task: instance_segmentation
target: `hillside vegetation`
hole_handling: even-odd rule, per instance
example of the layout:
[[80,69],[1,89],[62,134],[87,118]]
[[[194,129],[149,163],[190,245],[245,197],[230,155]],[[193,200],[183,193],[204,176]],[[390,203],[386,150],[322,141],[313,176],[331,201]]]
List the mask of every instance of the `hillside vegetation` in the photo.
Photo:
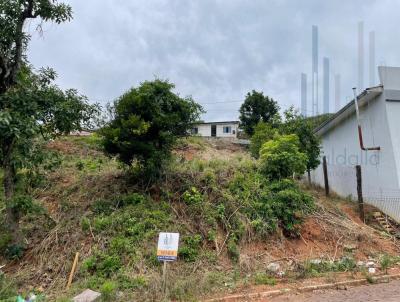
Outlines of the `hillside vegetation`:
[[[119,300],[161,301],[163,297],[162,288],[161,265],[156,258],[156,244],[159,231],[172,231],[181,233],[179,261],[169,265],[168,292],[169,299],[181,301],[195,301],[215,293],[241,290],[257,284],[273,285],[277,282],[288,282],[328,271],[356,270],[355,262],[384,254],[393,255],[398,249],[390,240],[382,238],[369,228],[358,222],[350,206],[337,200],[328,202],[319,197],[319,191],[303,192],[297,183],[287,180],[279,182],[268,181],[258,173],[256,162],[246,151],[231,143],[208,142],[198,138],[181,139],[174,152],[174,159],[163,172],[163,177],[155,184],[144,184],[131,174],[127,174],[114,159],[106,157],[100,152],[97,136],[85,137],[67,137],[51,142],[47,147],[60,155],[60,164],[37,181],[33,194],[42,209],[25,217],[22,224],[28,247],[26,254],[19,261],[16,254],[6,254],[0,263],[6,265],[2,270],[6,273],[0,277],[0,299],[11,297],[19,291],[24,293],[34,291],[41,294],[48,301],[67,301],[85,288],[102,291],[104,300],[114,301]],[[65,287],[76,251],[80,253],[80,261],[72,288],[66,292]],[[286,274],[282,279],[266,273],[267,264],[278,261]],[[309,259],[318,258],[334,263],[328,268],[310,267]],[[352,254],[346,254],[346,244],[357,242]],[[0,244],[4,245],[7,238],[1,237]]]

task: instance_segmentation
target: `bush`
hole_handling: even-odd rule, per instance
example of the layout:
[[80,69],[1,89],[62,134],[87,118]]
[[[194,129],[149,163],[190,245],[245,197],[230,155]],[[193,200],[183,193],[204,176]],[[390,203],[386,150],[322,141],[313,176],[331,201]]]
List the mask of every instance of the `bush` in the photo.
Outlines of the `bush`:
[[102,253],[98,253],[86,259],[83,263],[83,269],[91,274],[94,274],[108,278],[118,271],[122,267],[122,263],[120,257],[116,255],[110,255]]
[[111,200],[104,200],[102,199],[95,201],[92,207],[93,212],[97,214],[104,214],[108,215],[110,214],[117,209],[120,208],[131,205],[136,205],[144,202],[148,199],[143,195],[138,193],[130,193],[132,194],[122,195],[117,197]]
[[116,297],[117,284],[114,282],[110,281],[106,281],[101,287],[100,289],[102,300],[103,301],[115,301]]
[[114,119],[107,124],[100,132],[103,138],[103,145],[106,152],[111,155],[116,156],[123,163],[130,166],[135,162],[143,169],[143,175],[151,179],[158,175],[163,164],[170,156],[171,150],[178,137],[187,135],[193,123],[199,119],[202,108],[190,98],[182,98],[171,91],[175,86],[167,81],[157,80],[149,82],[144,82],[137,88],[133,88],[116,100],[112,108]]
[[261,172],[267,177],[272,180],[277,180],[291,177],[296,173],[301,175],[306,171],[307,155],[299,151],[299,141],[297,135],[283,135],[275,137],[273,140],[264,143],[260,151],[260,164]]
[[192,187],[191,189],[184,192],[183,197],[184,202],[188,205],[196,205],[202,203],[203,199],[202,195],[198,191],[195,187]]
[[292,180],[282,180],[282,181],[273,183],[270,187],[271,193],[271,198],[272,210],[279,223],[280,226],[284,231],[286,235],[297,235],[299,231],[299,227],[303,221],[306,213],[313,209],[314,205],[312,197],[301,191],[299,187]]
[[273,128],[271,124],[268,124],[263,122],[259,122],[255,128],[255,131],[253,136],[251,137],[250,142],[250,151],[251,155],[255,158],[259,158],[260,150],[262,146],[264,143],[273,139],[277,132],[276,129]]
[[[292,236],[297,234],[298,228],[302,222],[306,213],[313,209],[314,205],[313,199],[302,191],[294,181],[285,179],[271,182],[262,175],[258,173],[254,173],[246,174],[238,173],[236,177],[230,182],[229,187],[234,199],[241,201],[242,212],[246,215],[254,232],[258,235],[264,238],[279,226],[284,230],[286,235]],[[237,225],[237,228],[241,226]]]
[[233,236],[230,237],[232,238],[229,238],[227,245],[228,254],[231,259],[235,262],[238,262],[239,260],[240,254],[239,247],[237,243],[237,239]]
[[191,236],[188,236],[184,237],[182,241],[182,245],[179,249],[178,254],[180,258],[187,262],[193,262],[198,258],[200,251],[202,238],[201,235],[195,235]]

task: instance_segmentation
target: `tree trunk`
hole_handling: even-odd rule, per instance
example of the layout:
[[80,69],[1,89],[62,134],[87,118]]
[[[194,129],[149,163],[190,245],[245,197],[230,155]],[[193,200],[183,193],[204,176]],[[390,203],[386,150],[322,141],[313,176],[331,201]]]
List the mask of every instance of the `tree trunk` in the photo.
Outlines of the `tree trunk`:
[[309,185],[311,185],[311,174],[310,169],[307,169],[308,179]]
[[20,215],[19,211],[12,206],[12,201],[14,196],[15,188],[15,172],[14,168],[11,163],[10,156],[6,156],[3,162],[4,174],[3,184],[5,197],[6,207],[6,211],[5,224],[7,230],[9,231],[12,238],[12,243],[15,244],[22,245],[23,240],[19,225]]

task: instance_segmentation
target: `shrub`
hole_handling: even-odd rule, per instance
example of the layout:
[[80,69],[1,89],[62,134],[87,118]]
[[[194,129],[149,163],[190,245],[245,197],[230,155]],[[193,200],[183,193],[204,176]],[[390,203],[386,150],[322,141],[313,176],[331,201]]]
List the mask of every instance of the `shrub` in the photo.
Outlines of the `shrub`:
[[313,209],[314,204],[311,196],[301,191],[299,187],[292,180],[282,180],[274,183],[270,186],[271,194],[271,208],[281,227],[287,235],[297,235],[299,230],[298,229],[302,222],[306,213]]
[[127,289],[134,290],[140,289],[145,287],[149,284],[148,283],[147,279],[143,276],[139,276],[133,277],[133,278],[123,274],[119,274],[117,278],[118,282],[119,288],[127,290]]
[[101,287],[100,289],[101,295],[103,301],[115,301],[116,297],[117,284],[114,282],[110,281],[106,281]]
[[180,258],[187,262],[194,262],[197,258],[199,256],[201,245],[202,238],[201,235],[195,235],[191,236],[188,236],[184,237],[182,241],[183,243],[178,252]]
[[103,253],[98,253],[86,259],[83,263],[83,269],[89,273],[94,274],[105,277],[109,277],[113,274],[117,272],[122,267],[122,263],[120,257],[116,255],[110,255]]
[[194,205],[202,203],[203,199],[202,195],[198,191],[195,187],[192,187],[191,189],[184,192],[183,197],[184,202],[189,205]]
[[388,272],[388,268],[392,265],[394,261],[393,260],[389,255],[385,254],[381,256],[379,260],[380,264],[381,270],[385,272],[386,275]]
[[273,128],[271,124],[268,124],[263,122],[259,122],[255,128],[255,130],[254,134],[251,138],[250,143],[250,151],[251,155],[255,158],[259,158],[260,150],[262,145],[266,142],[272,139],[273,139],[277,132],[276,129]]
[[106,200],[102,199],[98,200],[93,203],[92,208],[93,212],[97,214],[104,214],[108,215],[110,214],[118,208],[120,208],[131,205],[136,205],[142,203],[146,201],[146,197],[144,195],[137,193],[130,193],[132,194],[121,195],[111,200]]
[[292,177],[296,173],[301,175],[306,171],[307,156],[299,150],[299,141],[297,135],[283,135],[275,137],[273,140],[264,143],[260,151],[260,158],[261,172],[270,179],[275,180]]
[[171,91],[175,86],[168,81],[157,80],[144,82],[137,88],[133,88],[117,99],[111,109],[114,117],[100,132],[103,138],[103,145],[106,152],[111,155],[116,155],[121,162],[129,166],[136,162],[143,168],[144,175],[151,179],[159,174],[162,165],[169,156],[172,148],[178,137],[187,135],[192,123],[198,120],[203,108],[190,98],[182,98]]
[[231,236],[228,241],[227,246],[228,254],[231,259],[235,262],[238,262],[239,260],[240,254],[239,247],[237,243],[237,239],[233,236]]

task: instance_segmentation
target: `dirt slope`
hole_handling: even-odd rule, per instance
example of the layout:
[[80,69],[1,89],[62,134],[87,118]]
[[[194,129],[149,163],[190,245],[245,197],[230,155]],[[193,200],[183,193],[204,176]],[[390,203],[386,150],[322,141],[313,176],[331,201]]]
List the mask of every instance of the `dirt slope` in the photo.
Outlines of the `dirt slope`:
[[[299,278],[298,270],[304,262],[314,258],[335,261],[350,255],[357,261],[372,258],[376,259],[382,254],[397,255],[399,251],[397,241],[362,223],[358,218],[355,205],[337,198],[325,199],[320,190],[304,188],[315,197],[318,207],[314,213],[307,218],[301,229],[299,238],[287,238],[278,233],[265,240],[250,240],[241,243],[239,263],[233,263],[229,258],[226,251],[219,252],[208,246],[204,247],[204,255],[191,263],[179,262],[171,266],[171,287],[177,300],[186,301],[208,296],[230,293],[251,291],[255,289],[278,288]],[[25,221],[27,235],[28,251],[20,262],[0,259],[0,264],[7,264],[3,269],[9,277],[15,279],[19,288],[26,291],[33,289],[44,291],[53,301],[55,297],[64,295],[69,297],[94,281],[86,276],[79,267],[76,282],[70,291],[65,291],[65,285],[76,250],[81,253],[81,261],[88,258],[98,249],[109,245],[109,239],[97,234],[91,224],[85,232],[82,226],[82,218],[92,214],[91,209],[94,202],[138,189],[125,178],[116,161],[107,158],[89,142],[79,139],[67,139],[51,143],[49,147],[60,152],[64,160],[63,167],[46,175],[46,185],[35,191],[35,196],[47,210],[49,216]],[[175,154],[183,161],[207,160],[216,159],[224,163],[238,157],[249,158],[247,152],[241,147],[231,143],[216,141],[204,142],[196,139],[182,144],[175,150]],[[160,267],[151,268],[144,260],[134,258],[136,262],[128,264],[133,267],[128,273],[131,278],[145,278],[147,285],[140,289],[130,289],[148,302],[157,300],[161,284]],[[254,285],[258,273],[265,272],[267,265],[273,262],[280,265],[281,269],[288,272],[282,279],[277,279],[279,285]],[[193,223],[179,213],[179,205],[172,204],[172,219],[183,228],[191,228]],[[154,200],[160,200],[163,192],[156,188],[149,188]],[[217,234],[220,248],[226,246],[226,234]],[[148,240],[149,252],[154,249],[154,240]],[[196,293],[194,298],[191,291]]]

